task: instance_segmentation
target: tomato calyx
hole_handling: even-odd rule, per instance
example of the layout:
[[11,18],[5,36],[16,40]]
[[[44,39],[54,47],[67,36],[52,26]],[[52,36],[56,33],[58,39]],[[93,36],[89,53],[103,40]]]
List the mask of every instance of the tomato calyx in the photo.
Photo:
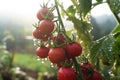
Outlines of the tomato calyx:
[[55,64],[58,65],[56,66],[60,68],[61,67],[72,67],[73,63],[72,60],[67,60],[67,59],[63,62]]

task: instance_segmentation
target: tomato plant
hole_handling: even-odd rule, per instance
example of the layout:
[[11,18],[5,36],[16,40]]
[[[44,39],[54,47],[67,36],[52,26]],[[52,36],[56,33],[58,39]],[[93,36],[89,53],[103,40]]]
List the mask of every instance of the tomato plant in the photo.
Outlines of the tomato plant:
[[[38,40],[35,44],[40,44],[45,46],[49,45],[50,49],[48,53],[48,57],[51,62],[51,63],[58,64],[59,68],[60,68],[58,72],[58,79],[61,80],[108,80],[106,79],[115,80],[119,80],[120,72],[119,70],[120,66],[119,67],[120,59],[119,61],[120,55],[120,27],[120,19],[118,15],[120,12],[120,1],[118,0],[96,0],[95,4],[92,1],[94,0],[71,0],[71,4],[70,5],[66,10],[64,7],[58,0],[54,0],[55,3],[53,7],[49,8],[48,7],[42,8],[38,11],[37,16],[37,17],[39,21],[37,27],[35,31],[33,31],[33,36]],[[93,8],[102,3],[107,3],[111,10],[118,23],[111,33],[97,40],[93,40],[93,36],[91,33],[91,31],[93,27],[91,24],[90,19],[90,13]],[[62,16],[64,17],[63,18],[72,22],[73,23],[73,27],[70,31],[66,30],[66,29],[62,20]],[[90,63],[83,63],[85,60],[81,58],[83,57],[82,56],[86,57]],[[57,12],[57,17],[52,17],[54,16],[53,11],[54,7]],[[67,64],[66,63],[72,67],[65,65],[63,64]],[[40,35],[37,34],[42,34],[42,39]],[[61,8],[61,12],[60,12],[59,8]],[[64,13],[62,15],[59,13]],[[75,32],[75,34],[72,33]],[[71,62],[68,61],[70,60]]]

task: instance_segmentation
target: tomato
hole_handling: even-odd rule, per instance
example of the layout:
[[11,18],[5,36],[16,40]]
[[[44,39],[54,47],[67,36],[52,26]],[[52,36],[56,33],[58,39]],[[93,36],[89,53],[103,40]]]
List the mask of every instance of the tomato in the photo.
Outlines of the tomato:
[[41,58],[46,58],[48,56],[49,48],[47,47],[38,47],[36,50],[37,57],[38,56]]
[[53,63],[60,63],[64,61],[65,61],[65,52],[63,48],[51,48],[48,54],[49,60]]
[[89,63],[90,62],[86,63],[83,63],[80,65],[89,69],[94,69],[94,65]]
[[76,73],[74,69],[70,67],[61,67],[59,70],[57,76],[58,74],[58,80],[76,80]]
[[67,54],[68,58],[72,58],[78,56],[82,53],[82,48],[81,44],[77,43],[79,42],[74,42],[72,43],[66,44],[66,49],[65,47]]
[[49,35],[43,35],[40,37],[41,41],[47,41],[49,37]]
[[65,36],[63,35],[65,34],[58,34],[58,36],[52,37],[52,40],[55,41],[56,40],[58,42],[55,42],[59,45],[64,44],[66,40]]
[[37,13],[37,18],[40,20],[47,19],[52,20],[54,18],[53,14],[48,8],[44,7],[44,8],[39,9]]
[[93,74],[88,80],[102,80],[102,76],[101,75],[98,71],[94,71]]
[[92,64],[88,63],[84,63],[80,65],[82,66],[81,70],[83,74],[84,79],[87,80],[92,76],[94,70],[94,66]]
[[38,28],[42,34],[46,34],[47,35],[51,33],[54,29],[54,22],[50,20],[42,20],[41,22],[40,20],[40,24],[39,22]]
[[34,38],[39,39],[41,35],[40,30],[36,28],[36,29],[33,30],[32,34]]

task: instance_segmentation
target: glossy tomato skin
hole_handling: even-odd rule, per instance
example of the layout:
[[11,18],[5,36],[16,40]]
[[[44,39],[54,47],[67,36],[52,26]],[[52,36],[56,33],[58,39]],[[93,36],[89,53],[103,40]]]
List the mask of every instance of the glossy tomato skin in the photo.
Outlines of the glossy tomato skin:
[[36,50],[37,57],[38,56],[41,58],[47,58],[49,50],[49,48],[47,47],[38,47]]
[[36,28],[35,28],[32,33],[33,37],[37,39],[39,39],[41,35],[40,30]]
[[88,80],[102,80],[102,76],[101,75],[98,71],[94,71],[92,75]]
[[53,63],[60,63],[64,61],[65,61],[65,52],[63,48],[51,48],[48,54],[49,60]]
[[54,22],[51,20],[44,20],[40,21],[40,22],[38,26],[38,28],[42,34],[47,35],[49,35],[54,29]]
[[57,76],[58,74],[58,80],[76,80],[76,73],[74,69],[70,67],[61,67],[59,70]]
[[40,8],[37,13],[37,15],[36,15],[39,20],[48,19],[52,20],[54,18],[53,14],[48,8],[44,7],[45,8]]
[[82,48],[81,44],[77,43],[79,42],[74,42],[72,43],[66,44],[66,49],[65,47],[67,54],[68,58],[71,58],[79,56],[82,52]]

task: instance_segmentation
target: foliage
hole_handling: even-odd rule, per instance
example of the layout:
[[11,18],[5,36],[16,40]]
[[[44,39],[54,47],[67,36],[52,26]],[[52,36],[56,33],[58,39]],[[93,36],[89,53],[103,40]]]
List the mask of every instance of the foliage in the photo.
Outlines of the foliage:
[[[120,0],[96,0],[96,4],[95,2],[93,5],[92,0],[71,0],[72,4],[65,10],[63,5],[60,5],[61,8],[63,12],[61,13],[65,13],[67,17],[67,20],[70,20],[75,25],[73,26],[76,31],[77,31],[77,35],[79,36],[79,41],[81,42],[82,40],[82,45],[84,46],[84,50],[83,52],[87,57],[91,63],[95,64],[96,69],[98,69],[103,75],[103,80],[110,78],[110,80],[116,80],[120,79],[119,76],[120,73],[118,69],[120,68],[119,64],[120,60],[119,61],[120,55],[120,17],[119,19],[118,15],[120,12]],[[115,27],[111,33],[103,37],[102,38],[95,41],[93,41],[93,38],[90,32],[92,28],[92,26],[90,22],[89,15],[90,11],[96,6],[103,3],[107,3],[109,6],[115,17],[117,22],[118,22],[117,26]],[[113,74],[115,76],[110,76]],[[104,76],[107,75],[107,77]]]

